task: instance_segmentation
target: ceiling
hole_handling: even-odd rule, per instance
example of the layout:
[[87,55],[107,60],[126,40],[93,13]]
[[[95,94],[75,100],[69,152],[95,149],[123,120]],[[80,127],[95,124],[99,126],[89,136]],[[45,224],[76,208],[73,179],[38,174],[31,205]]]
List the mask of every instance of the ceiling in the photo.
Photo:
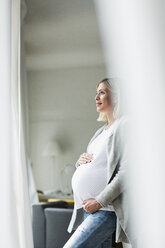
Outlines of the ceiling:
[[27,70],[31,71],[53,69],[64,68],[87,67],[104,66],[104,58],[101,45],[98,25],[95,10],[94,1],[84,0],[35,0],[26,0],[27,9],[27,13],[24,20],[24,37],[26,53],[26,58]]

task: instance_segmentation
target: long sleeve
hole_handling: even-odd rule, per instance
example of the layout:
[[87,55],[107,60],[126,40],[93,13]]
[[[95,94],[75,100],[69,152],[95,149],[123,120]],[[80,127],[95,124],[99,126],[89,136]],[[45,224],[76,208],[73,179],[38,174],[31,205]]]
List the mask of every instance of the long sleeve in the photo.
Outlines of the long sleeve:
[[111,203],[125,190],[126,186],[125,178],[127,169],[128,161],[128,140],[129,140],[127,135],[128,133],[128,121],[129,120],[125,119],[119,125],[118,129],[115,134],[114,152],[114,156],[117,156],[117,162],[116,167],[119,162],[119,167],[118,171],[111,182],[107,185],[104,189],[95,199],[99,202],[102,207],[104,207]]

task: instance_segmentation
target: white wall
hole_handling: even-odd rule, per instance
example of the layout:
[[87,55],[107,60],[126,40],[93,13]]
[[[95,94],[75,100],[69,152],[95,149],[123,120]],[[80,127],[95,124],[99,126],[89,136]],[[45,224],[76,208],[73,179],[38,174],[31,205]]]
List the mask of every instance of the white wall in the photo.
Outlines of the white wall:
[[[95,67],[87,68],[83,68],[78,68],[33,72],[28,72],[29,92],[30,127],[30,140],[32,166],[37,189],[46,190],[52,188],[59,188],[55,180],[55,172],[59,173],[53,163],[49,158],[42,156],[43,151],[48,142],[53,139],[58,141],[62,151],[62,153],[56,162],[60,170],[68,163],[74,165],[81,153],[85,152],[88,142],[98,128],[104,124],[103,122],[97,122],[98,113],[96,110],[94,98],[96,90],[96,83],[106,76],[104,67]],[[52,183],[52,178],[54,179]]]

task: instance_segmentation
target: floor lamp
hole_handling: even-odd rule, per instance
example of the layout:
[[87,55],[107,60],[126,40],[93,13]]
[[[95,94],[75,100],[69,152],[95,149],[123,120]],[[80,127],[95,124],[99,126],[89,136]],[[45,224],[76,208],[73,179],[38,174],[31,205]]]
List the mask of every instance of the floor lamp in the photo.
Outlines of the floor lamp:
[[57,189],[60,189],[61,187],[61,183],[60,172],[58,163],[57,159],[59,156],[61,152],[60,148],[58,144],[55,140],[53,140],[48,142],[44,150],[42,155],[45,157],[48,157],[51,161],[51,185],[52,189],[54,186],[54,182],[56,182]]

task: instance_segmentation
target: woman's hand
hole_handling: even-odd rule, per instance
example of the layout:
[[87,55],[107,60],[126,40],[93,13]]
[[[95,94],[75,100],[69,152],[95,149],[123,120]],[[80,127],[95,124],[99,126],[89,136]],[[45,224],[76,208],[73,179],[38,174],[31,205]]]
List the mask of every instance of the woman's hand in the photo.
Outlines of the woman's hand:
[[84,153],[80,155],[78,162],[80,165],[86,163],[90,163],[91,162],[93,158],[93,154],[85,153]]
[[84,210],[89,213],[93,213],[97,211],[102,207],[94,198],[90,198],[90,199],[83,201],[82,205],[83,205]]

